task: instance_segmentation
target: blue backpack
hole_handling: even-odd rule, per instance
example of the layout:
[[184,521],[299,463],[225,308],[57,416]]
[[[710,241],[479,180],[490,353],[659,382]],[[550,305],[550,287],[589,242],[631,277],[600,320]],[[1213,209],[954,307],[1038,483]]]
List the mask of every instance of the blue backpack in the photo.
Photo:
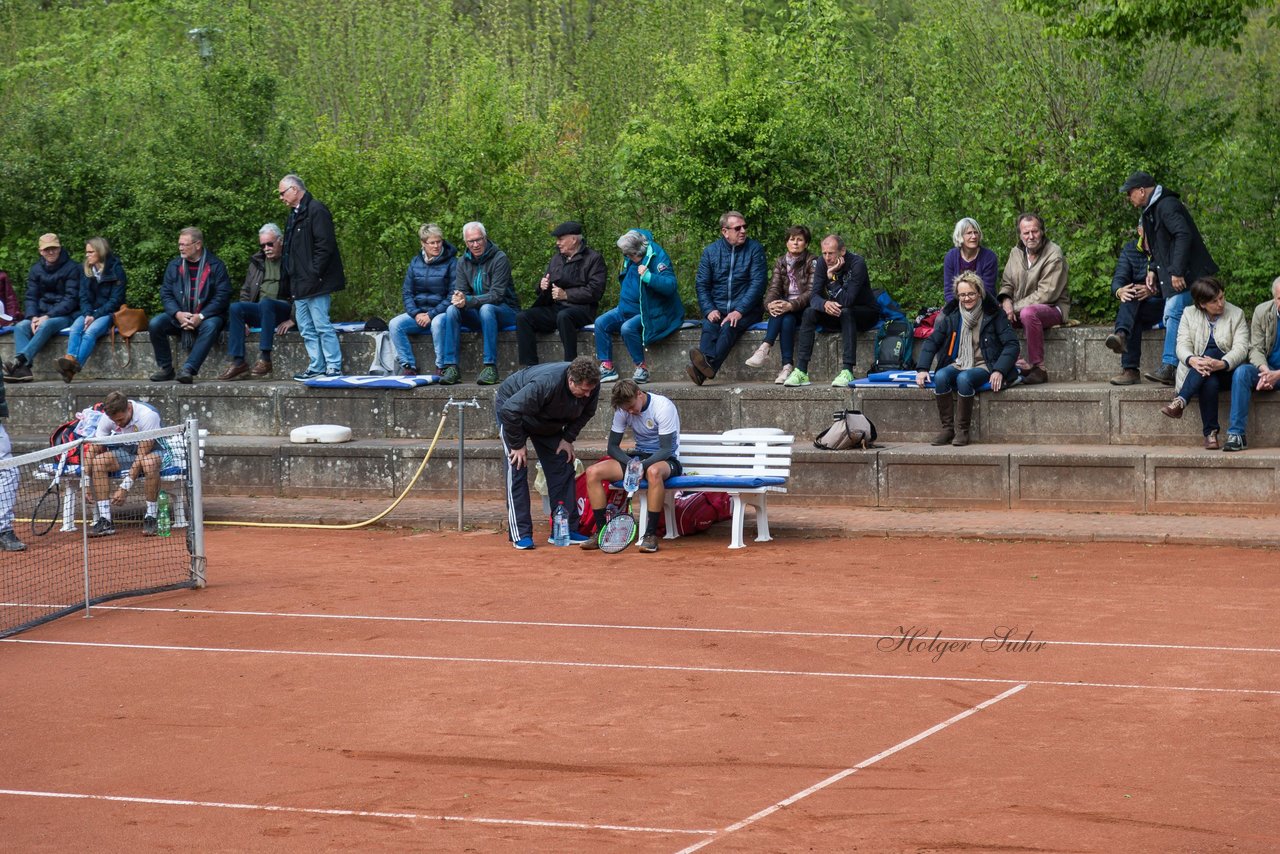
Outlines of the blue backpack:
[[914,341],[914,326],[900,306],[886,290],[876,288],[875,295],[880,309],[881,319],[878,325],[874,346],[874,356],[871,372],[910,370],[915,366],[912,356]]

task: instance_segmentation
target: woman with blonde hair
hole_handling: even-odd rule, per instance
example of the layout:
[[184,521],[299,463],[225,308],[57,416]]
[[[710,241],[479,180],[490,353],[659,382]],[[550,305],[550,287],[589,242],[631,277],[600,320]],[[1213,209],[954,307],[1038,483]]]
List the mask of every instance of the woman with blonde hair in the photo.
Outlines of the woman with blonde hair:
[[113,314],[124,305],[127,277],[118,257],[111,252],[108,241],[103,237],[91,237],[85,244],[85,258],[79,286],[79,314],[70,324],[67,354],[57,360],[57,368],[65,383],[70,383],[75,375],[81,370],[93,351],[99,338],[113,326]]

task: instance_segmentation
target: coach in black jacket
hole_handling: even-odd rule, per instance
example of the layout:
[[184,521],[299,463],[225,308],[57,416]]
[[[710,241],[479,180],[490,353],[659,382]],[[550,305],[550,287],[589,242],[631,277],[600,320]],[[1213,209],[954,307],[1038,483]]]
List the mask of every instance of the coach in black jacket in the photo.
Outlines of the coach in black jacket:
[[529,501],[526,441],[531,441],[543,468],[553,509],[562,501],[568,511],[571,537],[575,536],[580,521],[574,493],[573,443],[597,410],[600,370],[592,357],[582,356],[569,363],[551,363],[525,368],[511,375],[499,385],[495,399],[495,415],[506,454],[506,493],[510,536],[515,547],[522,550],[534,548]]
[[582,225],[574,220],[560,224],[552,231],[558,250],[549,263],[545,274],[540,281],[533,305],[517,314],[516,323],[519,362],[523,366],[539,364],[536,335],[540,332],[558,331],[565,360],[572,361],[577,355],[577,338],[579,330],[594,321],[605,288],[606,268],[602,255],[587,245],[582,235]]
[[336,376],[342,374],[342,358],[337,336],[330,320],[330,295],[345,288],[345,276],[330,211],[309,193],[298,175],[289,174],[282,178],[278,187],[280,199],[292,209],[285,228],[284,266],[281,289],[294,302],[296,321],[310,358],[308,369],[294,376],[297,381],[323,375]]

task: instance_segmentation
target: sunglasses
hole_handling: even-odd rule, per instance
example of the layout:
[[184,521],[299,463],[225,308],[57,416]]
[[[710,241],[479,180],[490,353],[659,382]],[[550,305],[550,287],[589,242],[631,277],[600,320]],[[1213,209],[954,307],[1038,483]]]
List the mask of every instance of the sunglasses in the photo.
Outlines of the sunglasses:
[[726,230],[731,231],[738,232],[742,232],[747,230],[747,226],[744,224],[733,226],[726,226]]

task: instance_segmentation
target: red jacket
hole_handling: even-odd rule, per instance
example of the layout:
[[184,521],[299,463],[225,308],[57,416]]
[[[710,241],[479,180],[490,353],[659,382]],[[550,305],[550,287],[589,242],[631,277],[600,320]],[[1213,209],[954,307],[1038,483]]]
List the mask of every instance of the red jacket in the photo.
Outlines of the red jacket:
[[0,319],[0,328],[11,326],[24,319],[21,302],[19,301],[7,275],[4,271],[0,271],[0,303],[3,303],[3,313],[8,315],[13,319],[9,320]]

